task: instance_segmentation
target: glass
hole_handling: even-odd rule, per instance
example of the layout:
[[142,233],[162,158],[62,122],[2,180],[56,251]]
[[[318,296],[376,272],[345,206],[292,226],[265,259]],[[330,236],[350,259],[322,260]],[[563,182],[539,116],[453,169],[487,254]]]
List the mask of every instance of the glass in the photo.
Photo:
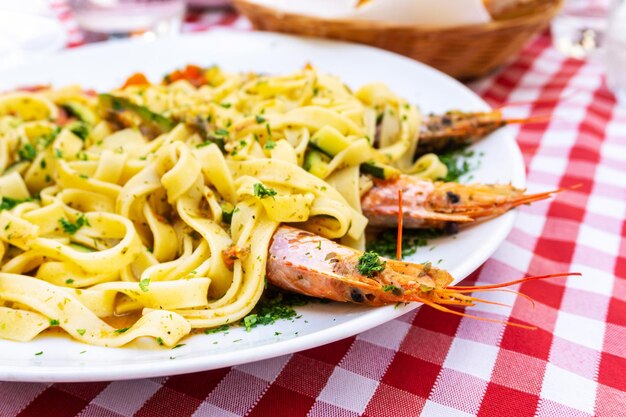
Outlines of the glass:
[[93,37],[120,37],[141,36],[152,37],[175,34],[180,31],[182,20],[185,10],[185,4],[183,0],[70,0],[69,4],[74,16],[83,30]]
[[621,103],[626,103],[626,1],[619,0],[614,2],[610,15],[606,36],[606,58],[607,83]]
[[584,59],[595,52],[601,46],[606,27],[608,4],[610,0],[567,0],[562,11],[558,16],[554,18],[551,24],[551,30],[554,46],[561,52],[570,57]]

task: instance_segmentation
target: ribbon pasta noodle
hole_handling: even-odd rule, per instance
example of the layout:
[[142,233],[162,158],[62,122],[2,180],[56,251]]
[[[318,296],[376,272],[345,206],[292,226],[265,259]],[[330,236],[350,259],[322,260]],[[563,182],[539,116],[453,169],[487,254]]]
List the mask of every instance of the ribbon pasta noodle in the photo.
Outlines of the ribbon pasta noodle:
[[[166,346],[174,346],[194,328],[207,328],[235,322],[250,313],[263,293],[268,248],[274,231],[282,223],[289,223],[350,246],[363,248],[366,219],[361,213],[360,196],[371,183],[360,175],[360,166],[373,166],[391,173],[402,171],[433,179],[446,175],[445,167],[435,155],[426,155],[413,164],[421,117],[417,109],[381,84],[369,84],[353,92],[336,77],[321,74],[309,67],[285,77],[227,73],[216,67],[198,70],[203,82],[188,77],[168,76],[162,84],[134,83],[98,96],[75,86],[0,94],[0,338],[27,342],[48,328],[57,326],[73,338],[89,344],[117,347],[147,336]],[[130,327],[119,329],[108,324],[108,317],[129,314],[136,319]]]

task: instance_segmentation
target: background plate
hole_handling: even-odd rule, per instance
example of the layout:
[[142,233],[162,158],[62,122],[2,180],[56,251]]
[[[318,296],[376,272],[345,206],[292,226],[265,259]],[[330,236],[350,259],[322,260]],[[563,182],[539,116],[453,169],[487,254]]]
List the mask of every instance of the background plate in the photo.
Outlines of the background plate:
[[[266,33],[213,31],[208,33],[165,39],[150,43],[138,41],[122,41],[80,48],[51,57],[46,63],[0,72],[0,92],[22,85],[49,83],[59,86],[77,83],[96,89],[106,89],[121,85],[129,74],[140,70],[155,81],[176,67],[189,63],[204,65],[219,64],[223,69],[283,74],[296,70],[309,62],[322,71],[338,75],[353,88],[372,81],[384,81],[393,90],[417,104],[426,112],[442,112],[449,109],[488,110],[486,103],[463,85],[435,70],[404,57],[369,47]],[[136,342],[129,347],[118,349],[89,346],[66,337],[44,336],[26,344],[0,340],[0,380],[21,381],[88,381],[128,379],[168,375],[219,368],[273,357],[321,345],[351,336],[393,319],[415,308],[417,304],[400,307],[367,308],[348,304],[316,304],[298,308],[301,318],[256,328],[249,332],[235,327],[226,334],[196,335],[184,340],[185,346],[172,350],[151,347],[154,343]],[[416,262],[431,261],[448,270],[459,280],[471,273],[493,253],[511,230],[515,214],[511,212],[496,219],[469,227],[456,236],[433,240],[430,247],[422,248],[408,260]],[[521,154],[514,139],[503,129],[473,147],[477,153],[484,153],[472,180],[484,182],[511,182],[517,186],[524,186],[525,172]]]

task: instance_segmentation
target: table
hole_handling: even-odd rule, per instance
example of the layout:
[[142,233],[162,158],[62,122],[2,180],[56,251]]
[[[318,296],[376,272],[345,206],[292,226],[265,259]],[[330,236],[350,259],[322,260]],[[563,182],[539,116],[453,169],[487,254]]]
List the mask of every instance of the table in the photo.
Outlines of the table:
[[[62,384],[0,383],[0,417],[177,416],[375,416],[621,416],[626,411],[626,106],[619,107],[605,84],[602,66],[597,63],[567,59],[552,48],[548,32],[534,39],[508,67],[470,86],[494,106],[515,102],[528,103],[512,109],[511,115],[551,114],[551,122],[508,127],[520,144],[528,170],[528,187],[537,190],[582,185],[547,202],[521,208],[513,232],[491,258],[464,282],[497,283],[508,277],[576,270],[585,276],[521,284],[517,289],[535,299],[535,308],[523,298],[511,295],[510,321],[533,322],[539,329],[532,331],[458,317],[423,308],[360,335],[311,350],[246,365],[187,375],[130,381]],[[188,15],[185,31],[205,30],[218,25],[247,29],[250,25],[232,11]],[[61,1],[52,1],[53,8],[68,27],[70,47],[84,42]]]

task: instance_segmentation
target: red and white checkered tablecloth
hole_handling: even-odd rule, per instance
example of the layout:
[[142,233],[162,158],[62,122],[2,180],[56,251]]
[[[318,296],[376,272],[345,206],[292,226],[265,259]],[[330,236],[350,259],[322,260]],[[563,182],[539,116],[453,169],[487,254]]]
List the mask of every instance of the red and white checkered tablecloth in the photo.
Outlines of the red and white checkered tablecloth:
[[[67,384],[0,383],[0,417],[142,416],[177,417],[198,416],[452,416],[626,416],[626,106],[619,107],[605,83],[601,64],[567,59],[553,49],[547,33],[531,42],[517,59],[497,73],[472,87],[493,106],[518,101],[537,103],[518,110],[518,116],[541,113],[553,115],[551,123],[509,127],[521,147],[528,170],[528,187],[542,189],[583,185],[579,188],[560,195],[554,200],[522,208],[512,233],[494,255],[465,282],[496,283],[507,277],[565,271],[581,271],[585,276],[521,284],[518,289],[537,300],[534,310],[527,301],[512,294],[500,294],[501,301],[512,303],[512,311],[488,305],[480,307],[484,315],[508,313],[512,322],[534,323],[539,330],[531,331],[463,318],[423,308],[362,334],[329,345],[252,364],[187,375],[129,381]],[[190,15],[185,30],[204,30],[216,25],[248,27],[248,23],[231,12]],[[81,45],[82,37],[57,1],[53,3],[69,30],[71,46]]]

